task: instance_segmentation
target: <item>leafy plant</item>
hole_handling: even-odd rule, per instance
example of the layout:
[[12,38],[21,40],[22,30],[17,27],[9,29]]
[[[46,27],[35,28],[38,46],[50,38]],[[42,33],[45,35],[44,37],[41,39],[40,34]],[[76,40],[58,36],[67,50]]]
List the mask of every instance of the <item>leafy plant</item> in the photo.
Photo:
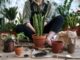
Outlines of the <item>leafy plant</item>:
[[16,16],[17,12],[17,7],[11,7],[8,9],[9,8],[4,8],[2,12],[3,16],[10,20],[14,20]]
[[45,16],[46,18],[49,13],[49,11],[48,11],[49,9],[50,11],[50,6],[51,6],[48,2],[48,6],[47,9],[48,9],[47,11],[46,14],[43,16],[38,7],[37,10],[39,13],[35,13],[33,17],[33,28],[34,26],[36,36],[40,36],[43,35],[44,26]]
[[19,41],[24,39],[26,37],[23,32],[19,33],[17,35],[17,42],[19,45]]
[[64,17],[64,23],[62,28],[63,30],[66,26],[68,28],[69,25],[68,24],[69,22],[67,18],[68,18],[70,12],[69,12],[71,5],[73,1],[74,0],[68,0],[70,1],[66,0],[65,0],[63,5],[60,5],[58,8],[59,13]]
[[11,24],[9,21],[7,24],[6,22],[3,26],[3,27],[2,31],[7,32],[13,31],[16,26],[15,24],[11,22]]
[[75,28],[77,23],[78,23],[78,17],[77,13],[73,12],[74,13],[70,13],[67,17],[68,22],[69,20],[68,24],[70,27],[71,28]]
[[35,34],[38,36],[43,35],[44,23],[44,15],[43,17],[41,13],[38,14],[34,14],[33,21],[33,25],[35,30]]
[[77,12],[78,18],[78,22],[80,27],[80,10],[78,10]]
[[24,33],[23,32],[18,34],[17,35],[17,39],[20,40],[24,39],[25,37]]
[[19,13],[19,17],[17,17],[18,20],[20,24],[23,24],[23,20],[27,17],[20,14],[22,13]]
[[5,23],[1,26],[3,26],[2,29],[2,31],[13,31],[13,29],[14,29],[16,25],[15,25],[13,20],[15,19],[17,12],[17,7],[10,7],[12,8],[7,9],[9,8],[4,8],[2,12],[1,12],[5,18],[6,18],[10,21],[7,23]]

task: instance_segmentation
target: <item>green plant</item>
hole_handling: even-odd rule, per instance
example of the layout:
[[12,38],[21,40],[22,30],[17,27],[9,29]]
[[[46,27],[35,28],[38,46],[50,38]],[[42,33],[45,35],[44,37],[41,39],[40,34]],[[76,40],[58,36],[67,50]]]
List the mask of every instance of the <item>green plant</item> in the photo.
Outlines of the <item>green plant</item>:
[[[4,18],[2,14],[2,12],[4,8],[6,5],[6,3],[10,3],[10,0],[0,0],[0,18]],[[0,30],[1,32],[3,28],[2,27],[5,23],[6,22],[2,21],[0,26]]]
[[73,12],[71,13],[67,16],[67,20],[69,21],[68,24],[70,27],[71,28],[75,28],[78,22],[78,17],[77,13]]
[[23,32],[19,33],[17,35],[17,42],[19,45],[19,41],[24,40],[25,37],[26,39],[26,37]]
[[63,16],[64,16],[64,17],[68,15],[69,13],[70,8],[73,1],[74,0],[67,1],[69,0],[65,0],[63,5],[60,5],[58,8],[59,13]]
[[2,31],[6,32],[10,32],[13,31],[16,26],[14,23],[10,22],[6,23],[3,25]]
[[15,19],[17,12],[17,7],[10,7],[12,8],[7,9],[9,8],[4,8],[2,12],[1,12],[5,18],[6,18],[10,21],[7,23],[5,23],[1,26],[3,26],[2,29],[2,31],[13,31],[13,29],[14,29],[16,25],[15,25],[13,20]]
[[74,0],[68,0],[70,1],[66,0],[65,0],[63,5],[61,5],[57,8],[59,12],[64,18],[64,23],[62,29],[67,28],[68,28],[69,24],[67,23],[69,23],[68,18],[70,11],[69,13],[71,5],[73,1]]
[[27,17],[20,14],[22,13],[19,13],[19,17],[17,17],[19,24],[23,24],[23,20]]
[[78,21],[80,27],[80,10],[77,11]]
[[8,9],[9,8],[4,8],[2,12],[3,16],[7,18],[8,19],[10,20],[8,21],[11,21],[15,19],[17,12],[17,7],[11,7]]
[[41,13],[38,14],[34,14],[33,21],[33,25],[35,30],[35,34],[38,36],[43,35],[44,23],[44,15],[43,17]]

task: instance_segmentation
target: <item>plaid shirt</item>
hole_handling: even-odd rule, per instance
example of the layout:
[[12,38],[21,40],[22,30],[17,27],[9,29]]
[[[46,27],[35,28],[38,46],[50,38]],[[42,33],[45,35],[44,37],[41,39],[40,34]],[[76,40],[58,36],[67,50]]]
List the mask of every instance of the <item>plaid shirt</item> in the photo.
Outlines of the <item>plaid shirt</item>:
[[[47,8],[45,21],[48,22],[52,20],[52,16],[56,16],[60,15],[57,10],[56,7],[57,9],[57,5],[54,4],[56,3],[50,3],[49,4]],[[25,4],[23,11],[23,18],[24,16],[23,24],[30,22],[31,12],[30,1],[26,1]],[[44,6],[42,5],[40,5],[39,8],[43,10]],[[47,4],[48,4],[48,2],[43,2]],[[34,4],[33,7],[35,6]]]

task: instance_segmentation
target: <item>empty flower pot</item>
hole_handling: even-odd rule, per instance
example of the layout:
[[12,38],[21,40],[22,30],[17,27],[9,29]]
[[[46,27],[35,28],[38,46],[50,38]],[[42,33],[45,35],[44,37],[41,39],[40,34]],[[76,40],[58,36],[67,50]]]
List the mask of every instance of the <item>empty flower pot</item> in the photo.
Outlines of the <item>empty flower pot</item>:
[[53,41],[52,44],[52,52],[55,53],[59,53],[63,51],[64,46],[62,41]]

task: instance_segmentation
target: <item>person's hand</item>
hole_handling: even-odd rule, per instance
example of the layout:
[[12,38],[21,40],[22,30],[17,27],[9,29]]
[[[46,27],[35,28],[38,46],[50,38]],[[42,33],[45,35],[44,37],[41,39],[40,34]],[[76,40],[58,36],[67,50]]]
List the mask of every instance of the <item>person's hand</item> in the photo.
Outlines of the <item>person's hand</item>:
[[26,26],[28,26],[34,33],[35,31],[35,30],[31,24],[29,23],[27,23]]
[[47,24],[47,22],[44,22],[44,26],[48,25]]
[[54,40],[55,32],[52,31],[51,30],[47,36],[47,42],[51,47],[52,45],[52,41]]

